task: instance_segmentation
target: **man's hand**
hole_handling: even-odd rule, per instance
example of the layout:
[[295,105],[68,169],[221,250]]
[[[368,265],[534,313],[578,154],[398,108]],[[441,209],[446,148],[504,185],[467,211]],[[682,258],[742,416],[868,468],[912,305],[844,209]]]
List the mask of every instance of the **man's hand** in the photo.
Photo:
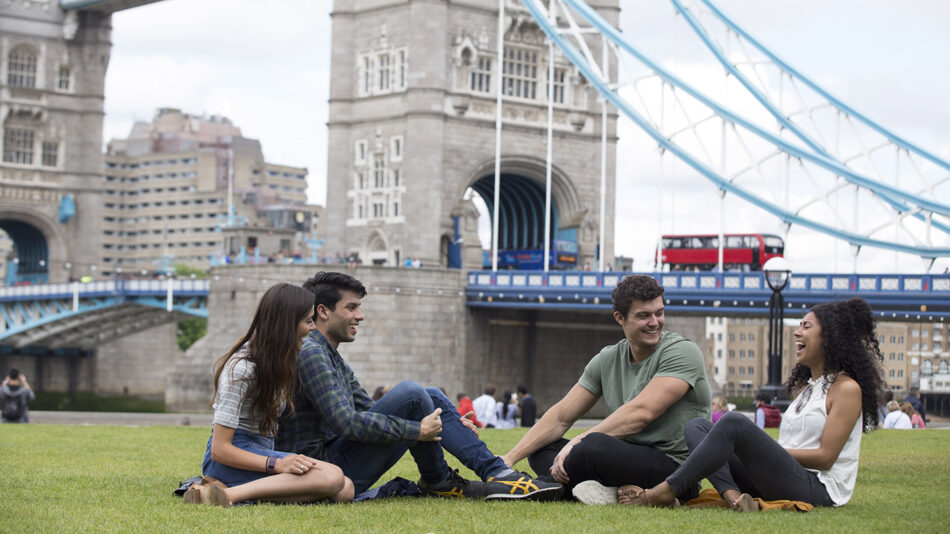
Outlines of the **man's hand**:
[[572,449],[577,444],[576,439],[568,442],[560,451],[554,459],[551,469],[551,473],[554,479],[558,482],[565,484],[569,483],[569,478],[564,467],[564,462],[569,455]]
[[436,408],[433,412],[421,420],[420,437],[419,435],[418,441],[439,441],[442,439],[439,436],[442,430],[442,422],[440,416],[442,411],[441,408]]
[[479,434],[477,427],[472,420],[474,416],[474,411],[469,411],[469,412],[461,416],[460,420],[463,425],[471,430],[478,438]]

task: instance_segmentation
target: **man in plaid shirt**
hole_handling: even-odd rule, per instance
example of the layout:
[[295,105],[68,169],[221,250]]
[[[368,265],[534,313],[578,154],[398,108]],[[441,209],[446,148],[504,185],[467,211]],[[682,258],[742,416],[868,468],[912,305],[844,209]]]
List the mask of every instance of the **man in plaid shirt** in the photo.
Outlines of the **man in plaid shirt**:
[[[353,341],[364,316],[359,306],[367,291],[360,282],[345,273],[319,272],[302,286],[314,294],[314,321],[317,327],[304,341],[297,359],[299,390],[294,400],[295,412],[286,411],[280,420],[276,446],[279,450],[292,451],[330,462],[340,467],[353,482],[357,493],[365,491],[409,450],[420,471],[419,487],[426,493],[445,497],[497,499],[556,499],[564,492],[561,484],[539,481],[511,469],[478,439],[471,421],[461,416],[438,388],[424,388],[414,381],[403,381],[374,403],[337,350],[340,343]],[[443,450],[448,451],[483,480],[469,481],[450,469],[444,459]]]

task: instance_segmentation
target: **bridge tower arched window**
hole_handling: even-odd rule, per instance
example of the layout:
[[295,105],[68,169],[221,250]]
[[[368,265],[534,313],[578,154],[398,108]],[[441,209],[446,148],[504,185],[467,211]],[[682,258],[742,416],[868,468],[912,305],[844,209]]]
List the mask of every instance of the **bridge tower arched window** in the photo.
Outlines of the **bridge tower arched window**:
[[22,45],[14,48],[8,55],[7,80],[8,85],[15,87],[36,88],[37,70],[37,55],[30,46]]
[[950,364],[948,364],[948,360],[944,360],[939,361],[937,374],[945,375],[950,373]]
[[933,364],[931,360],[927,359],[922,362],[920,370],[921,371],[921,375],[928,376],[933,374]]

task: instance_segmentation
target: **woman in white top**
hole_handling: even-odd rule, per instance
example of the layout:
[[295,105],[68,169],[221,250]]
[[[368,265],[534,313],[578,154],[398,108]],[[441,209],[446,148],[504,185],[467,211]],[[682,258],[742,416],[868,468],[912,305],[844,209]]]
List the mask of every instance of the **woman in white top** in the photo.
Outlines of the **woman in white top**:
[[857,299],[818,305],[804,317],[795,333],[796,364],[786,384],[790,392],[799,392],[783,416],[777,443],[742,414],[726,413],[715,425],[703,419],[695,419],[686,425],[685,437],[692,454],[665,482],[647,490],[627,485],[618,489],[619,502],[639,505],[666,506],[673,504],[677,494],[706,477],[727,502],[736,510],[753,511],[759,509],[754,497],[770,500],[788,499],[807,502],[817,506],[842,506],[851,498],[855,484],[862,431],[877,426],[877,395],[883,384],[879,368],[882,360],[871,310],[865,300]]
[[212,403],[214,410],[212,434],[207,444],[203,467],[204,477],[219,480],[223,485],[193,486],[183,495],[187,503],[203,503],[227,506],[239,501],[260,500],[283,502],[307,502],[329,497],[338,502],[353,499],[353,485],[336,466],[301,455],[273,450],[278,417],[287,405],[292,410],[293,390],[297,380],[295,359],[303,338],[313,330],[314,297],[308,290],[283,282],[270,288],[262,297],[248,331],[215,365],[215,391]]
[[913,427],[910,417],[901,409],[901,405],[895,400],[890,400],[886,406],[889,412],[885,418],[883,425],[883,429],[912,429]]
[[516,419],[519,414],[519,409],[516,395],[513,395],[511,391],[505,391],[503,397],[503,401],[496,403],[496,418],[497,416],[496,428],[501,429],[512,429],[517,426]]

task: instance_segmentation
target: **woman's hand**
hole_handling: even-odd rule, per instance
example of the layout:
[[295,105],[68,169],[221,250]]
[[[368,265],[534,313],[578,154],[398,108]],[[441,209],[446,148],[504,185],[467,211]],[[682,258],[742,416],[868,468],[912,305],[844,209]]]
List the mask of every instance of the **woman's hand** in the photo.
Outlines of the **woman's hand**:
[[276,473],[304,474],[317,465],[317,460],[303,455],[295,454],[278,459],[275,465],[275,469]]

